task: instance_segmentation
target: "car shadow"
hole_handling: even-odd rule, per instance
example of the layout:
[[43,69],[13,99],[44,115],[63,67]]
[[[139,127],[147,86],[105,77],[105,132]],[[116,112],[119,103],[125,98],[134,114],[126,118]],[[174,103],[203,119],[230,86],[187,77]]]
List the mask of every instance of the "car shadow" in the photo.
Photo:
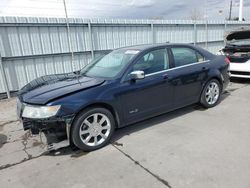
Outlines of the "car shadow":
[[[207,110],[197,105],[192,105],[170,112],[145,120],[127,126],[122,128],[116,129],[116,130],[110,142],[110,144],[117,146],[121,146],[124,145],[118,141],[123,137],[139,131],[156,125],[173,119],[191,112],[197,110]],[[89,153],[88,152],[84,152],[76,148],[71,146],[71,147],[60,148],[60,149],[47,153],[46,155],[52,156],[56,156],[69,155],[74,158],[80,157],[85,155]]]
[[[198,104],[194,104],[189,106],[178,109],[158,116],[145,120],[139,122],[122,128],[117,129],[110,142],[110,144],[117,146],[121,146],[124,144],[119,142],[119,140],[123,137],[150,127],[155,126],[164,122],[166,122],[179,117],[180,116],[190,113],[194,111],[205,111],[209,109],[207,109],[202,107],[202,106]],[[57,150],[48,153],[45,155],[54,156],[70,155],[70,157],[75,158],[83,156],[88,154],[90,152],[84,152],[80,150],[73,146],[68,146],[70,147],[61,148]],[[230,94],[230,91],[226,91],[222,94],[221,98],[220,102],[221,102],[227,98]]]
[[[132,133],[151,127],[161,123],[170,121],[171,120],[179,117],[186,114],[190,113],[194,111],[205,111],[209,109],[205,108],[198,104],[194,104],[186,107],[185,107],[166,113],[154,117],[125,127],[123,128],[117,129],[112,139],[111,138],[111,143],[115,145],[122,145],[122,143],[119,143],[119,139],[120,139],[125,136],[129,135]],[[230,94],[230,92],[226,91],[222,94],[219,104],[220,103],[226,99]]]
[[158,124],[160,124],[164,122],[167,122],[178,117],[192,112],[196,110],[207,110],[197,105],[192,105],[183,108],[166,113],[163,114],[137,123],[118,129],[116,131],[112,139],[111,138],[111,143],[115,145],[122,145],[122,143],[119,143],[119,141],[122,137],[130,135],[132,133],[143,130],[144,129],[149,128]]

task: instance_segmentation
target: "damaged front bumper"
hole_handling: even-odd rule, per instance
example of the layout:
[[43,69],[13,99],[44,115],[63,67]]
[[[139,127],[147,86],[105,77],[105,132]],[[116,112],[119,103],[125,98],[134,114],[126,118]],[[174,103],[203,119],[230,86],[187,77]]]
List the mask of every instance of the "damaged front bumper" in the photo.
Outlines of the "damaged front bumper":
[[45,136],[46,140],[44,144],[47,145],[47,148],[49,151],[58,149],[60,148],[69,146],[71,144],[70,137],[70,130],[73,117],[74,116],[67,116],[69,117],[65,117],[61,118],[55,117],[47,119],[37,119],[21,118],[23,125],[24,130],[30,130],[33,135],[42,134]]
[[18,117],[21,121],[23,125],[23,129],[26,130],[30,130],[33,135],[39,135],[37,134],[44,135],[44,136],[40,136],[40,138],[45,138],[45,140],[41,139],[41,143],[42,142],[46,145],[48,150],[55,150],[64,147],[68,146],[71,144],[70,131],[71,126],[74,115],[57,116],[53,116],[49,118],[37,119],[31,118],[27,118],[23,117],[23,112],[26,105],[25,103],[21,102],[19,98],[17,96],[17,115]]

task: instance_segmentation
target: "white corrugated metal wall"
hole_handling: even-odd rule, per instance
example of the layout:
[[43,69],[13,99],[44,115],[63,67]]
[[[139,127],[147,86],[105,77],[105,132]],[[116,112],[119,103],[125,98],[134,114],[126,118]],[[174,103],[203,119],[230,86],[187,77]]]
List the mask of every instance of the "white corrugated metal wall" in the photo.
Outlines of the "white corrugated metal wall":
[[[74,62],[76,70],[88,63],[94,56],[98,56],[112,49],[124,46],[139,44],[170,42],[183,43],[193,43],[202,47],[207,48],[210,52],[215,52],[223,46],[223,37],[225,32],[241,26],[250,26],[250,22],[244,22],[204,21],[178,20],[122,20],[118,19],[114,20],[98,19],[91,20],[90,19],[69,19],[70,27],[70,36],[72,48],[74,55]],[[0,17],[0,53],[4,71],[0,71],[0,93],[6,92],[6,85],[4,81],[4,74],[6,76],[7,86],[11,91],[15,91],[19,89],[27,83],[40,76],[47,74],[70,72],[73,70],[72,66],[70,50],[68,40],[66,22],[65,18],[28,18],[6,17]]]

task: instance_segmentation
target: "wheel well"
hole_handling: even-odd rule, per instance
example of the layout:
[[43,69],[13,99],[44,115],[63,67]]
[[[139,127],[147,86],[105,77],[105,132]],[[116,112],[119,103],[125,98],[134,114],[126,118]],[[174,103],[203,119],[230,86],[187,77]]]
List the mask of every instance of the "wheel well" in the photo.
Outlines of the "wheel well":
[[214,79],[218,81],[221,86],[223,85],[222,80],[217,77],[213,77],[207,81],[206,84],[210,81]]
[[213,77],[209,79],[204,83],[204,84],[200,94],[200,99],[201,97],[201,96],[203,92],[203,91],[205,88],[206,84],[210,81],[214,79],[218,81],[222,87],[223,83],[222,82],[218,77]]
[[71,123],[69,135],[70,136],[69,141],[70,139],[70,145],[74,146],[72,145],[75,145],[73,143],[71,134],[72,130],[72,125],[74,122],[76,118],[80,113],[88,108],[89,108],[99,107],[104,108],[110,111],[112,114],[114,118],[115,122],[115,127],[117,128],[119,124],[120,123],[118,114],[116,112],[112,106],[108,104],[104,103],[93,103],[95,104],[91,104],[83,108],[79,111],[78,112],[74,117]]
[[220,78],[213,76],[215,77],[213,77],[209,79],[205,82],[204,82],[203,86],[203,90],[204,88],[208,82],[214,79],[216,80],[220,83],[221,87],[223,83],[222,82]]
[[[223,85],[222,80],[217,77],[215,77],[211,78],[216,80],[220,83],[221,87]],[[211,80],[211,79],[210,78],[210,80]]]
[[73,124],[76,117],[83,111],[89,108],[99,107],[100,108],[104,108],[110,111],[112,114],[114,118],[115,122],[115,125],[117,128],[120,122],[119,121],[119,117],[117,113],[111,105],[104,103],[93,103],[95,104],[91,104],[83,108],[79,111],[77,113],[73,119],[71,123],[72,124]]

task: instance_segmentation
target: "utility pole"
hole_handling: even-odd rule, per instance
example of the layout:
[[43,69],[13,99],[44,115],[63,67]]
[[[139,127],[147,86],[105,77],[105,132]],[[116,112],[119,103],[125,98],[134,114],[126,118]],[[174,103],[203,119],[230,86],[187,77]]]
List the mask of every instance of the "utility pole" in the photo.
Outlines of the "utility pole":
[[204,9],[205,7],[204,13],[204,17],[206,21],[208,18],[207,3],[208,5],[207,0],[205,0],[205,6]]
[[72,67],[73,71],[75,71],[74,56],[74,54],[71,42],[71,38],[70,31],[69,22],[67,10],[66,2],[67,1],[63,0],[65,13],[66,18],[67,32],[69,48],[71,55],[71,59]]
[[243,0],[240,0],[239,11],[239,21],[242,21],[243,19]]
[[231,20],[232,10],[232,0],[230,1],[230,5],[229,16],[229,20]]

